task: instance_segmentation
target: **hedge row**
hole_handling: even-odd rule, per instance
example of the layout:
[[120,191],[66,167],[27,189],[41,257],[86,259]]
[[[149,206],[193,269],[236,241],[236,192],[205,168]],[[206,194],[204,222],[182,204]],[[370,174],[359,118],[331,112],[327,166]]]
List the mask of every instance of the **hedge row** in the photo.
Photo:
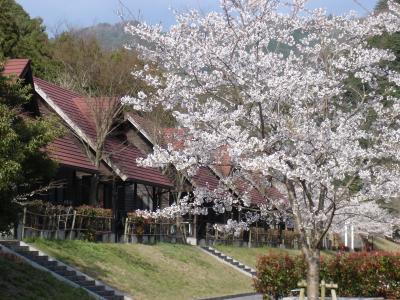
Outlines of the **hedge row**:
[[[321,258],[321,265],[320,280],[324,279],[327,282],[333,282],[338,284],[338,295],[345,297],[383,297],[386,299],[400,299],[400,253],[374,252],[369,252],[347,253],[340,252],[336,255],[328,258]],[[296,289],[299,281],[306,278],[306,264],[303,256],[291,256],[280,254],[269,254],[259,258],[257,264],[257,277],[254,281],[254,285],[257,291],[265,295],[270,298],[276,298],[288,295],[292,289]]]
[[77,207],[65,206],[59,205],[55,205],[45,201],[39,200],[33,200],[25,205],[30,212],[41,214],[45,215],[62,214],[72,213],[72,210],[76,210],[77,214],[86,216],[91,217],[112,217],[112,213],[111,209],[107,209],[85,205]]

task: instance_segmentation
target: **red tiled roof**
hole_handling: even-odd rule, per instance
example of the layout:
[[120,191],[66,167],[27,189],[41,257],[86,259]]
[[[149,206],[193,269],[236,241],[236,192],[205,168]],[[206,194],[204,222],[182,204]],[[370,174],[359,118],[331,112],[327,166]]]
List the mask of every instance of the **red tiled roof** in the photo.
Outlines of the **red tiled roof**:
[[235,181],[234,185],[235,189],[237,189],[240,194],[249,193],[250,198],[251,200],[251,204],[259,205],[261,204],[265,204],[265,200],[258,190],[251,185],[240,178],[239,178]]
[[187,138],[185,134],[185,130],[181,128],[163,128],[163,139],[164,145],[171,144],[174,148],[178,150],[183,149],[184,145],[184,143]]
[[238,179],[235,183],[235,188],[237,188],[240,193],[243,193],[248,192],[250,196],[251,202],[253,204],[258,205],[265,204],[270,200],[279,200],[286,199],[284,195],[283,194],[279,192],[279,190],[274,187],[270,187],[265,189],[265,197],[253,186],[250,183],[246,182],[242,179]]
[[[37,85],[72,122],[76,126],[93,142],[96,138],[96,128],[87,102],[78,94],[67,90],[38,78],[34,78],[35,87]],[[136,163],[136,159],[142,156],[140,151],[133,145],[122,145],[120,139],[111,137],[106,140],[104,148],[113,164],[129,179],[151,184],[166,186],[173,186],[168,178],[162,175],[158,169],[139,167]]]
[[81,147],[71,133],[67,133],[59,138],[55,140],[46,147],[46,150],[51,158],[55,160],[59,163],[64,165],[71,166],[79,168],[96,172],[97,170],[93,163],[89,160],[87,156],[83,151]]
[[[278,191],[275,187],[270,187],[265,190],[265,199],[263,196],[255,187],[241,179],[238,179],[234,187],[241,194],[248,192],[251,200],[251,203],[255,205],[265,204],[269,199],[272,200],[285,199],[285,196]],[[209,167],[201,166],[195,176],[192,177],[192,183],[197,187],[208,187],[211,189],[216,189],[219,184],[219,177]],[[184,142],[187,137],[185,133],[185,129],[179,128],[163,128],[163,132],[164,146],[170,144],[177,150],[184,148]],[[219,161],[219,165],[214,166],[216,173],[223,177],[228,177],[231,170],[231,161],[228,153],[226,147],[221,147],[217,152],[216,150],[217,161]],[[149,126],[147,120],[135,113],[131,113],[130,115],[141,128],[145,130]]]
[[127,115],[131,117],[141,128],[146,129],[148,128],[146,128],[149,124],[149,122],[144,118],[138,114],[134,112],[128,112]]
[[271,187],[266,189],[267,198],[274,200],[284,199],[287,200],[286,198],[278,189],[274,187]]
[[197,187],[207,187],[211,189],[212,190],[217,188],[219,184],[219,180],[213,172],[207,167],[201,166],[198,170],[195,176],[192,177],[192,181],[194,182]]
[[10,59],[5,62],[4,67],[2,74],[7,76],[12,75],[16,75],[14,76],[20,77],[22,76],[29,65],[29,59]]
[[[192,182],[198,187],[208,187],[211,189],[216,189],[219,183],[219,179],[208,167],[202,166],[198,170],[195,176],[192,177]],[[185,135],[185,129],[169,128],[164,128],[163,131],[164,132],[163,136],[165,145],[170,144],[176,149],[181,149],[184,147]]]

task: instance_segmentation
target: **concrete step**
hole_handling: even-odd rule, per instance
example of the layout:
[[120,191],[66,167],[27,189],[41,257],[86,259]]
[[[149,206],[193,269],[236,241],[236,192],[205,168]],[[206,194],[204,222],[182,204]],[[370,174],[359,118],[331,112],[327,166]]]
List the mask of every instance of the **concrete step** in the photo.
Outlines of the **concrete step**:
[[51,267],[54,267],[58,265],[56,261],[44,261],[40,263],[40,264],[48,269]]
[[85,280],[81,282],[79,282],[79,285],[86,287],[93,286],[95,285],[95,281],[93,280]]
[[31,259],[36,262],[40,262],[41,260],[41,262],[45,261],[49,261],[49,257],[47,255],[43,255],[41,256],[33,256]]
[[222,253],[211,247],[202,247],[203,249],[207,251],[211,254],[217,257],[218,257],[228,263],[239,268],[243,271],[249,273],[254,276],[256,275],[256,271],[238,261]]
[[53,260],[49,260],[49,256],[45,255],[39,255],[39,251],[33,250],[31,252],[29,246],[25,246],[21,245],[19,241],[11,240],[1,240],[0,244],[11,249],[19,254],[36,263],[59,275],[100,296],[106,299],[113,300],[124,300],[124,296],[116,295],[114,290],[107,290],[105,286],[101,284],[96,284],[95,280],[88,280],[85,276],[81,275],[77,275],[76,271],[68,269],[65,265],[59,265],[58,261]]
[[18,246],[20,245],[20,241],[14,240],[1,240],[0,243],[1,244],[7,247]]
[[86,281],[86,277],[82,275],[75,275],[73,276],[65,276],[65,278],[78,284],[81,282],[82,282]]
[[54,265],[56,266],[49,266],[48,269],[55,272],[59,271],[63,271],[68,269],[64,266]]
[[105,290],[103,291],[95,292],[99,295],[105,297],[115,296],[115,295],[114,291],[110,290]]
[[24,251],[29,251],[29,247],[27,246],[13,245],[15,246],[11,246],[11,248],[15,251],[19,253],[19,252]]
[[251,268],[246,266],[246,267],[243,268],[245,271],[250,272],[252,271]]
[[105,287],[101,285],[93,285],[95,286],[91,286],[85,287],[88,289],[93,292],[97,293],[100,292],[105,291]]
[[233,259],[230,257],[225,257],[225,260],[231,263],[233,263]]
[[106,296],[104,297],[108,300],[124,300],[124,296],[115,295],[113,296]]
[[31,257],[35,256],[39,256],[39,251],[32,251],[28,250],[24,250],[22,251],[18,251],[18,253],[24,256]]
[[74,276],[77,275],[75,271],[69,270],[56,270],[58,271],[54,271],[58,274],[64,277],[70,276]]

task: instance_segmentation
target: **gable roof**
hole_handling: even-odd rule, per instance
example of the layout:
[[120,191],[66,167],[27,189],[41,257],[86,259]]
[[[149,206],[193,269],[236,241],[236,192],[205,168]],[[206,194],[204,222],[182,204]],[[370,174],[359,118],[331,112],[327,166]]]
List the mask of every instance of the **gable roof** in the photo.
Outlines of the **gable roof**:
[[[62,88],[39,78],[34,78],[35,91],[68,125],[83,141],[93,148],[94,142],[96,138],[96,130],[92,114],[90,112],[90,108],[82,96],[76,93]],[[136,159],[142,156],[140,151],[134,145],[128,144],[122,144],[120,139],[113,137],[107,137],[104,147],[105,152],[108,153],[108,157],[104,159],[105,163],[111,167],[122,180],[132,180],[153,185],[166,186],[170,187],[173,185],[168,178],[161,174],[158,169],[141,167],[137,165]]]
[[51,142],[46,148],[46,150],[49,155],[49,157],[55,160],[60,164],[74,167],[92,172],[98,172],[98,171],[94,164],[89,160],[87,156],[82,150],[81,146],[74,136],[69,131],[67,133]]
[[30,69],[30,60],[28,59],[7,59],[4,65],[4,69],[2,73],[3,75],[8,76],[14,75],[20,78],[23,78]]
[[[230,170],[230,159],[225,147],[216,152],[216,155],[220,155],[221,166],[216,166],[212,168],[204,166],[199,167],[197,173],[192,177],[190,179],[191,184],[196,187],[207,187],[211,189],[215,189],[219,186],[220,179],[229,176]],[[235,193],[243,194],[247,192],[249,194],[252,204],[257,205],[265,204],[266,200],[262,194],[252,185],[242,179],[237,179],[233,187]],[[170,144],[177,149],[181,149],[184,147],[185,135],[185,129],[180,128],[163,128],[163,140],[164,146]],[[128,119],[134,127],[135,126],[146,138],[146,120],[140,116],[134,113],[132,113]],[[265,198],[274,200],[278,199],[282,199],[285,197],[274,187],[270,187],[265,190]],[[152,140],[148,138],[147,140],[153,144]]]

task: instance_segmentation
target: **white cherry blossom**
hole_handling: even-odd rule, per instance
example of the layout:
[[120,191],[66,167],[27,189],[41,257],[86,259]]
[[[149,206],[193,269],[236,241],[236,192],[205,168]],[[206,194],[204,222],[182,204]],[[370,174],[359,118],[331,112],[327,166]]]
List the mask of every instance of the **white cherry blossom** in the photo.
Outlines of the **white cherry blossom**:
[[[308,263],[308,299],[318,299],[318,260],[322,239],[330,228],[337,229],[346,221],[352,219],[367,231],[390,232],[392,226],[399,221],[377,204],[398,196],[400,147],[399,100],[392,91],[399,86],[399,74],[383,68],[381,62],[396,59],[390,51],[371,47],[368,43],[369,38],[386,32],[392,33],[400,30],[400,5],[390,0],[388,11],[359,18],[351,14],[343,16],[328,16],[322,9],[306,10],[305,1],[243,0],[221,0],[222,12],[212,12],[205,16],[195,11],[177,15],[177,24],[168,31],[144,24],[127,26],[126,31],[145,40],[150,47],[138,46],[141,53],[160,67],[160,73],[151,73],[145,70],[133,74],[155,88],[151,94],[122,98],[124,103],[138,109],[147,110],[160,105],[172,113],[180,127],[185,133],[180,148],[156,146],[152,154],[139,162],[144,165],[158,167],[171,164],[189,176],[194,175],[200,166],[215,167],[219,162],[214,153],[223,146],[228,152],[235,179],[223,177],[217,190],[198,189],[193,192],[194,200],[186,198],[178,206],[185,212],[207,213],[201,206],[207,201],[214,203],[214,210],[223,213],[234,205],[240,205],[236,197],[222,191],[231,189],[238,177],[255,187],[264,197],[265,202],[260,209],[262,215],[275,214],[291,218],[300,234],[302,247]],[[224,230],[236,232],[247,228],[251,219],[247,220],[229,221]],[[271,198],[265,191],[269,185],[277,186],[286,197],[286,201]],[[381,94],[377,93],[380,77],[386,77],[395,86]]]

